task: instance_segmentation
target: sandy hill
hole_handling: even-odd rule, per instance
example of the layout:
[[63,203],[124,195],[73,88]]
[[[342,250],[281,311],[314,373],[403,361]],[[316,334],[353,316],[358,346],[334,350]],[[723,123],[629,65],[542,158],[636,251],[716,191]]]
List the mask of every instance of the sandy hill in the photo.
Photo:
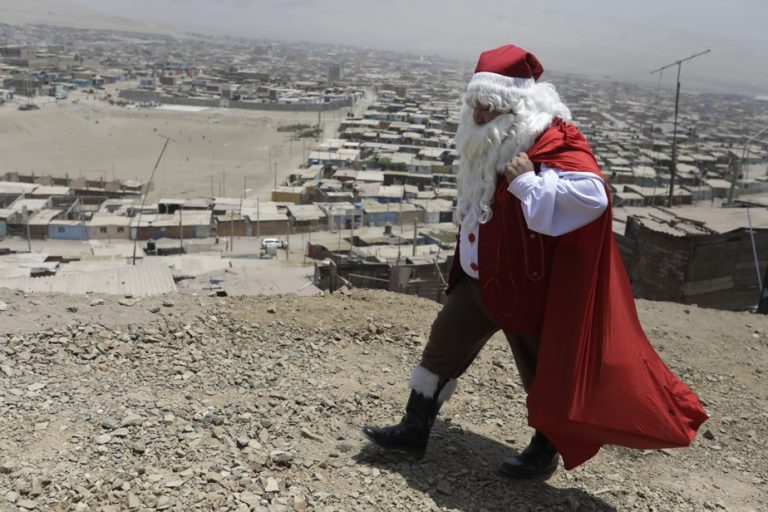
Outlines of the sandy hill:
[[0,23],[17,25],[30,24],[40,24],[87,29],[115,30],[119,31],[158,34],[163,34],[176,37],[181,36],[176,30],[163,23],[157,22],[139,21],[123,17],[107,15],[100,11],[72,1],[62,0],[3,0],[0,4]]
[[699,393],[712,417],[690,449],[640,452],[608,446],[593,460],[571,472],[559,471],[547,482],[513,482],[496,473],[497,463],[525,445],[530,434],[525,424],[524,398],[509,350],[501,338],[494,338],[459,384],[457,395],[444,407],[426,456],[422,461],[403,460],[370,447],[358,433],[361,424],[394,422],[401,414],[409,371],[416,362],[438,304],[421,299],[384,292],[360,290],[317,297],[206,298],[178,295],[144,299],[84,296],[26,295],[0,289],[0,510],[151,510],[362,511],[366,510],[537,511],[763,511],[768,490],[768,388],[764,371],[768,358],[768,322],[765,317],[672,304],[639,301],[639,311],[648,335],[669,365]]

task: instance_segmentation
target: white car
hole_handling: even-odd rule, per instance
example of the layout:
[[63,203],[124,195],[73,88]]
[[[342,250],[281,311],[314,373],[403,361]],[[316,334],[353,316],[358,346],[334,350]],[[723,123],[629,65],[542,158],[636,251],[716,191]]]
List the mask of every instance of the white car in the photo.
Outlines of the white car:
[[268,247],[275,247],[281,249],[287,249],[287,244],[284,240],[273,238],[266,238],[261,241],[261,247],[265,249]]

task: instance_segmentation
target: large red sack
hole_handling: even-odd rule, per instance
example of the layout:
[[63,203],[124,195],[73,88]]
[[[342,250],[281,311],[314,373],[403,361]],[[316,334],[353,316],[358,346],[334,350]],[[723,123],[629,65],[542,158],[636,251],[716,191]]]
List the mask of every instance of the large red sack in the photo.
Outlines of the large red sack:
[[[572,469],[594,456],[603,444],[612,444],[641,449],[680,447],[690,445],[698,428],[708,417],[696,395],[668,369],[646,338],[639,321],[629,281],[613,236],[610,205],[601,217],[588,225],[560,237],[553,259],[547,303],[535,378],[528,395],[529,424],[546,435],[561,454],[566,469]],[[532,160],[565,170],[586,170],[600,174],[586,140],[573,126],[557,121],[528,152]]]

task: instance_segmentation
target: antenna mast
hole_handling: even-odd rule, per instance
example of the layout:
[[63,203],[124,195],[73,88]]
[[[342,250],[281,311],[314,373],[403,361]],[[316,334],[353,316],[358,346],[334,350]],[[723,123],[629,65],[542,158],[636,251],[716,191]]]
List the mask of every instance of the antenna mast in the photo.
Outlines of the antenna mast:
[[699,56],[709,53],[710,49],[705,50],[661,67],[651,72],[651,75],[673,66],[677,66],[677,78],[675,102],[673,133],[671,174],[668,201],[668,206],[671,207],[673,203],[674,182],[675,180],[677,167],[677,129],[679,105],[680,83],[680,76],[682,63],[693,59]]

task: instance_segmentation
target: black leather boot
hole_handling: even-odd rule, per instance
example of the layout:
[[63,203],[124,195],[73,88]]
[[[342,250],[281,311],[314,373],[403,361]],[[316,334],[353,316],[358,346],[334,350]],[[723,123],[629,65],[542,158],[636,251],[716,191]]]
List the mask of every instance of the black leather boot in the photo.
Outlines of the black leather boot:
[[507,476],[514,478],[525,479],[548,478],[557,469],[559,458],[557,451],[550,441],[540,432],[536,431],[529,444],[519,455],[507,459],[501,464],[500,471]]
[[412,389],[406,408],[406,412],[399,424],[386,427],[363,426],[362,432],[368,439],[383,448],[404,453],[420,459],[424,456],[431,430],[440,407],[438,401],[436,392],[434,397],[429,398]]

